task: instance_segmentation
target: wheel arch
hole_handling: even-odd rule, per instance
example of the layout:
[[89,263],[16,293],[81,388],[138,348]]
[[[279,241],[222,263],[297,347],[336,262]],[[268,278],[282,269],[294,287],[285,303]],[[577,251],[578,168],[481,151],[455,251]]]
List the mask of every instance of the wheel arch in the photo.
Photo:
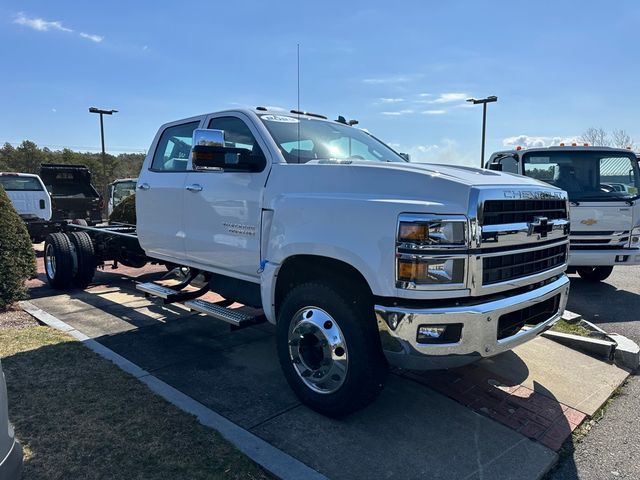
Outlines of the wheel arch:
[[[281,304],[288,291],[294,286],[311,281],[326,281],[337,284],[342,289],[347,289],[357,295],[373,299],[371,286],[362,273],[352,265],[342,260],[319,255],[305,254],[288,256],[273,272],[273,285],[268,303],[271,315],[267,315],[274,324]],[[263,303],[267,304],[266,299],[263,291]]]

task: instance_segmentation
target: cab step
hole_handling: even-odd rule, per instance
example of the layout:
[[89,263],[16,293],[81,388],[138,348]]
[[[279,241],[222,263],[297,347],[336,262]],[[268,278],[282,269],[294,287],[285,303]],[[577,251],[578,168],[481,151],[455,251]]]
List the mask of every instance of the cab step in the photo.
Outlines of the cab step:
[[196,311],[226,322],[236,327],[242,327],[254,324],[261,321],[261,317],[256,317],[240,311],[223,307],[214,303],[199,299],[195,299],[184,302],[184,305],[191,310]]
[[179,292],[175,290],[168,287],[162,286],[152,282],[145,283],[139,283],[136,285],[136,289],[145,293],[145,296],[149,296],[149,295],[161,298],[165,300],[178,294]]

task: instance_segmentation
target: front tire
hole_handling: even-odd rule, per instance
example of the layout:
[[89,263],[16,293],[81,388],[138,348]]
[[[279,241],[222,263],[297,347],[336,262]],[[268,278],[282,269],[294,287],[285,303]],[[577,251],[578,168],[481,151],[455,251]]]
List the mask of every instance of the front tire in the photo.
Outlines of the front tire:
[[387,369],[373,312],[369,303],[357,298],[351,298],[330,284],[312,282],[294,287],[285,298],[279,310],[276,334],[279,360],[287,381],[302,403],[322,414],[332,417],[340,417],[364,407],[375,399],[383,387]]
[[602,281],[609,277],[613,270],[613,266],[595,266],[593,267],[577,267],[577,272],[580,276],[582,278],[587,281],[597,282]]
[[72,246],[68,237],[63,233],[54,233],[47,236],[45,241],[44,258],[45,271],[49,285],[55,289],[65,289],[70,287],[73,279],[74,271],[74,264],[72,252]]

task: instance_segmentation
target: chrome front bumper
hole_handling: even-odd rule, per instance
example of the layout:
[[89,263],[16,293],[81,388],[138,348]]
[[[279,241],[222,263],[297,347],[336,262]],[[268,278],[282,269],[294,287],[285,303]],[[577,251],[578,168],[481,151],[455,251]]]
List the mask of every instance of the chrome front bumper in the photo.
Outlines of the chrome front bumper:
[[[375,311],[384,351],[390,364],[404,368],[422,370],[457,367],[484,357],[489,357],[509,350],[536,337],[560,319],[566,305],[569,289],[569,279],[563,275],[556,280],[539,288],[512,296],[503,297],[480,304],[460,306],[455,305],[432,308],[407,308],[376,305]],[[556,296],[560,296],[557,311],[547,319],[528,329],[523,329],[511,336],[498,340],[498,323],[502,315],[521,310]],[[439,325],[443,324],[463,324],[460,339],[457,343],[435,344],[417,343],[418,326]]]

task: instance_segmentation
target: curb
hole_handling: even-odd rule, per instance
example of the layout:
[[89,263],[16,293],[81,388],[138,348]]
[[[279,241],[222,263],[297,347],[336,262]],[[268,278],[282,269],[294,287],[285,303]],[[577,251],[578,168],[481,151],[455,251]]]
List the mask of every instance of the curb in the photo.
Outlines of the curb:
[[182,410],[195,416],[200,423],[219,432],[223,437],[250,458],[270,473],[282,480],[297,480],[301,479],[318,480],[329,480],[327,477],[224,417],[192,398],[159,379],[137,365],[79,331],[73,327],[27,301],[18,302],[22,309],[42,323],[68,334],[84,344],[88,348],[104,358],[112,362],[124,371],[132,375],[143,383],[155,393]]
[[617,366],[628,369],[632,372],[636,370],[640,367],[640,347],[632,340],[624,336],[614,333],[609,333],[596,325],[581,318],[581,315],[569,312],[573,322],[586,328],[591,331],[591,336],[587,337],[548,330],[542,333],[541,336],[548,338],[566,346],[588,353],[596,355],[609,361],[613,361]]
[[614,356],[614,352],[616,345],[614,342],[590,337],[586,337],[549,330],[540,334],[544,337],[555,341],[561,344],[575,349],[602,357],[608,360],[612,360]]

